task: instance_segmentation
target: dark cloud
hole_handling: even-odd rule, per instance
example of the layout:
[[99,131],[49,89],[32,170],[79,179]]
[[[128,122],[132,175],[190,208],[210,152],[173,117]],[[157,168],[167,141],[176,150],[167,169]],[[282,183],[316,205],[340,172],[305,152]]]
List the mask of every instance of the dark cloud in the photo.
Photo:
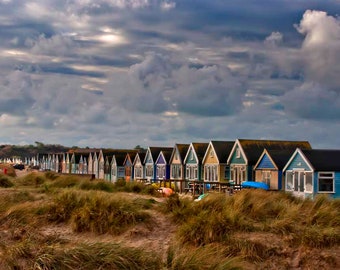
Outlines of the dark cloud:
[[[335,15],[340,13],[339,1],[264,1],[225,1],[187,0],[183,1],[141,0],[114,1],[110,0],[45,0],[25,1],[0,1],[0,96],[0,120],[3,140],[16,142],[44,141],[47,137],[57,143],[72,145],[132,147],[138,144],[146,146],[152,145],[155,140],[168,146],[175,142],[208,141],[212,139],[233,139],[240,137],[297,139],[312,140],[325,146],[320,129],[330,126],[334,134],[340,131],[339,64],[339,18]],[[340,145],[339,139],[327,136],[328,145]]]
[[319,85],[314,83],[306,83],[301,86],[287,93],[283,98],[283,103],[286,110],[289,114],[297,116],[302,118],[309,119],[317,119],[325,121],[329,121],[340,120],[340,93],[335,91],[331,91],[326,89]]

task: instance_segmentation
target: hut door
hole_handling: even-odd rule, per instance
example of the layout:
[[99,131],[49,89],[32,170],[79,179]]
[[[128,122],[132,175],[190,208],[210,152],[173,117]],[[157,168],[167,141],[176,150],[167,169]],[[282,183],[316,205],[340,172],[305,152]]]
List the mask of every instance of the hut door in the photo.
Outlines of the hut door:
[[305,172],[303,171],[294,171],[293,176],[294,187],[293,192],[296,196],[304,196],[304,192],[305,188],[304,189],[305,179]]
[[246,180],[246,170],[245,166],[234,166],[232,172],[233,179],[232,179],[236,185],[240,185],[242,182]]

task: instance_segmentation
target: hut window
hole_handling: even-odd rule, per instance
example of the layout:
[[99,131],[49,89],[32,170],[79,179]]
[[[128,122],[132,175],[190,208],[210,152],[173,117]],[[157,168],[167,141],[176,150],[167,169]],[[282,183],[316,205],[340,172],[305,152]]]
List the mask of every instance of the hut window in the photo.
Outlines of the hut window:
[[290,190],[288,191],[294,190],[293,174],[293,172],[291,171],[287,171],[286,174],[286,190]]
[[334,173],[332,172],[319,172],[318,176],[318,191],[321,192],[334,192]]
[[271,171],[263,171],[262,174],[262,182],[266,183],[269,187],[270,185],[271,175]]
[[240,158],[241,156],[241,152],[239,148],[237,148],[236,151],[236,158]]
[[230,167],[229,166],[225,166],[224,174],[224,178],[227,179],[231,178],[230,177]]

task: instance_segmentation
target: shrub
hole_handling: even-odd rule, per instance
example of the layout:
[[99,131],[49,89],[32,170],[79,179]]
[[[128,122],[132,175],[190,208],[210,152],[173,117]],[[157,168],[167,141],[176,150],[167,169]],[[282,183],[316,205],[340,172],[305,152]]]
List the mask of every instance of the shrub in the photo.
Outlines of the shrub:
[[48,172],[44,172],[46,173],[44,174],[46,178],[50,180],[54,180],[58,178],[59,176],[56,172],[50,171],[46,171]]
[[8,164],[6,164],[0,163],[0,168],[3,173],[6,169],[6,175],[10,177],[16,177],[16,173],[14,167]]
[[64,222],[69,221],[74,210],[79,208],[83,206],[85,202],[85,198],[82,194],[82,193],[74,191],[65,191],[53,198],[53,202],[49,205],[48,218],[51,221],[60,222]]
[[111,183],[106,181],[101,180],[93,181],[85,180],[81,182],[79,188],[83,190],[98,190],[108,192],[113,192],[114,188],[114,184]]
[[17,181],[19,185],[28,186],[38,186],[44,183],[45,183],[46,179],[45,178],[42,174],[38,173],[32,172],[23,177],[19,178]]
[[59,176],[57,180],[50,184],[51,187],[58,188],[69,188],[74,187],[80,183],[80,178],[76,176],[66,175],[64,176]]
[[115,184],[115,186],[119,188],[120,187],[125,187],[127,182],[126,183],[125,179],[120,178],[118,179],[117,180],[114,184]]
[[3,175],[0,175],[0,187],[6,188],[13,187],[14,185],[12,181],[7,177]]

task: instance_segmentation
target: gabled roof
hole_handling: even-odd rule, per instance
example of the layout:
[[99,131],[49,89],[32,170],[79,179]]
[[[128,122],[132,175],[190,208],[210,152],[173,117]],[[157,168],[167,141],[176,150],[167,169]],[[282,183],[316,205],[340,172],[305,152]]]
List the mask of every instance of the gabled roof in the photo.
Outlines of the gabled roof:
[[163,155],[164,159],[167,165],[168,164],[169,164],[171,156],[172,156],[173,148],[169,149],[163,150],[161,150],[157,158],[156,162],[156,164],[161,155]]
[[133,165],[135,165],[137,161],[138,156],[139,158],[141,163],[144,165],[144,161],[146,154],[145,152],[139,152],[141,153],[137,153],[133,161]]
[[203,160],[205,160],[206,156],[210,153],[208,153],[209,146],[212,148],[220,164],[221,163],[227,163],[227,160],[232,149],[234,145],[235,141],[210,141],[209,145],[204,156]]
[[313,167],[315,171],[340,171],[340,150],[320,149],[316,149],[308,150],[302,149],[304,150],[301,150],[306,158],[308,159],[310,163]]
[[[173,148],[169,147],[149,147],[148,150],[148,152],[150,152],[153,162],[157,162],[156,161],[160,152],[160,151],[164,151],[171,150],[171,152]],[[147,156],[145,156],[143,164],[144,162],[145,164]]]
[[124,166],[124,162],[126,154],[127,153],[117,153],[113,155],[115,156],[114,157],[116,161],[117,166]]
[[183,162],[186,154],[189,148],[190,144],[175,144],[175,145],[172,152],[170,159],[170,161],[172,161],[174,154],[175,156],[176,150],[177,148],[180,158],[181,162]]
[[209,144],[210,143],[192,143],[194,149],[196,153],[197,157],[199,161],[202,161],[206,151]]
[[[76,163],[74,164],[79,164],[79,163],[82,158],[83,160],[88,158],[89,154],[90,154],[89,152],[85,153],[79,152],[73,152],[71,156],[71,158],[72,162]],[[72,158],[72,157],[74,157],[74,161]]]
[[138,152],[128,152],[127,155],[128,157],[129,155],[130,159],[131,163],[132,163],[134,159]]
[[186,155],[184,161],[186,161],[189,153],[191,148],[193,151],[195,155],[198,162],[201,163],[202,161],[209,144],[210,143],[202,143],[192,142],[189,147]]
[[169,164],[170,160],[173,150],[173,148],[169,148],[171,149],[165,150],[160,151],[162,152],[167,163]]
[[111,164],[113,156],[105,156],[105,164]]
[[264,150],[253,169],[256,169],[260,163],[265,154],[266,155],[267,155],[274,165],[278,170],[282,170],[289,160],[295,151],[294,149],[273,150],[271,148],[270,150],[264,149]]
[[296,148],[307,149],[311,149],[311,146],[308,141],[296,141],[274,140],[255,140],[241,139],[237,139],[233,148],[229,156],[228,161],[229,162],[232,154],[237,144],[242,148],[241,151],[244,154],[248,164],[255,164],[258,160],[264,149],[271,150],[295,150]]

